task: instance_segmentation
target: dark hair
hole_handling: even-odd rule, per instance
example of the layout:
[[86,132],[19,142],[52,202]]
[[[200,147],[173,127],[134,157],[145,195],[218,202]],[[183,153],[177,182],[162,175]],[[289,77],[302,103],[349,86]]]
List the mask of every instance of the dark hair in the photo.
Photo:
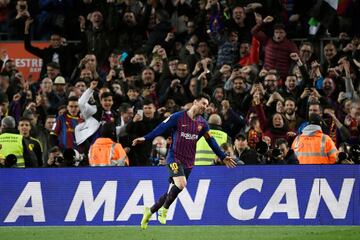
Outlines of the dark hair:
[[122,103],[119,108],[118,110],[120,113],[124,113],[125,112],[130,108],[132,107],[130,104],[126,103]]
[[113,97],[112,93],[110,92],[105,92],[100,95],[100,100],[101,100],[108,97]]
[[242,133],[238,133],[235,137],[236,140],[243,140],[241,141],[247,140],[247,136],[246,135]]
[[285,31],[285,29],[286,29],[284,24],[282,23],[276,23],[274,26],[274,30],[279,30],[280,29]]
[[257,121],[259,121],[259,119],[256,115],[255,117],[251,118],[249,122],[250,127],[251,126],[254,126]]
[[74,96],[70,96],[72,97],[69,97],[67,103],[74,101],[78,102],[78,97]]
[[293,77],[297,78],[298,77],[294,74],[289,74],[286,76],[286,80],[288,77]]
[[60,70],[60,66],[59,63],[55,62],[50,62],[45,66],[51,67],[55,69],[56,69]]
[[309,110],[310,106],[315,105],[319,105],[321,113],[323,111],[323,107],[319,101],[310,101],[308,104],[308,108]]
[[146,105],[154,104],[153,100],[149,98],[145,98],[143,102],[143,106]]
[[141,92],[140,88],[137,87],[133,85],[129,85],[131,86],[128,86],[127,93],[130,89],[131,90],[135,91],[139,93]]
[[283,144],[287,145],[285,146],[288,147],[288,141],[287,140],[283,138],[280,138],[276,140],[275,145],[275,146],[279,146],[278,147]]
[[197,101],[199,101],[203,98],[207,99],[210,103],[210,98],[208,94],[202,93],[200,93],[196,98]]
[[114,123],[110,122],[107,122],[103,125],[102,126],[100,131],[101,137],[105,138],[109,138],[113,139],[115,137],[115,133],[116,131]]
[[47,115],[45,119],[46,120],[50,118],[56,118],[56,116],[54,115]]
[[20,117],[19,123],[23,121],[25,122],[25,121],[30,123],[31,125],[31,120],[29,118],[25,117]]
[[287,101],[291,101],[295,103],[296,106],[296,102],[295,98],[294,98],[290,96],[291,97],[286,97],[284,101],[284,103]]

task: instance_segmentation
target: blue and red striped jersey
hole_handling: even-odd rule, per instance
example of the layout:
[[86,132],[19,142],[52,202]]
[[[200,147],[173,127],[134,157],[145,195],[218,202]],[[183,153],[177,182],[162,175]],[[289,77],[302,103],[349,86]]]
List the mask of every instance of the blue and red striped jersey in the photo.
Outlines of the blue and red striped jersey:
[[[206,121],[202,116],[198,116],[194,121],[188,115],[186,111],[182,111],[173,114],[165,120],[151,132],[145,136],[145,140],[151,140],[157,136],[161,135],[164,132],[170,128],[172,132],[172,142],[166,159],[168,164],[173,162],[182,163],[185,168],[192,168],[194,164],[195,159],[196,145],[197,142],[205,133],[209,131],[209,127]],[[226,156],[220,149],[215,140],[210,141],[214,139],[212,137],[208,142],[216,154],[218,154],[222,159]]]
[[63,151],[68,148],[77,149],[74,130],[77,124],[78,124],[84,121],[82,119],[78,117],[74,117],[66,113],[64,114],[59,116],[54,127],[53,132],[57,137],[58,139],[59,146]]

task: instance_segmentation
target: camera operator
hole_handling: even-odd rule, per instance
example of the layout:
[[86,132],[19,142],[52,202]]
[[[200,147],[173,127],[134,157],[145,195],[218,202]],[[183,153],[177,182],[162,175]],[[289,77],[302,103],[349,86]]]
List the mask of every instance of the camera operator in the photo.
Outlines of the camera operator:
[[152,166],[161,166],[166,165],[167,144],[167,142],[165,138],[161,136],[158,136],[153,140],[152,145],[153,143],[152,153],[150,157],[150,159]]
[[339,153],[337,159],[337,163],[340,164],[360,164],[360,146],[357,144],[353,145],[343,142],[339,147]]
[[289,145],[286,139],[281,138],[276,140],[275,147],[272,151],[271,158],[271,164],[299,164],[297,157],[292,149],[289,148]]
[[64,160],[63,155],[59,147],[55,146],[49,150],[49,155],[48,159],[44,165],[42,166],[45,167],[64,167],[65,163]]

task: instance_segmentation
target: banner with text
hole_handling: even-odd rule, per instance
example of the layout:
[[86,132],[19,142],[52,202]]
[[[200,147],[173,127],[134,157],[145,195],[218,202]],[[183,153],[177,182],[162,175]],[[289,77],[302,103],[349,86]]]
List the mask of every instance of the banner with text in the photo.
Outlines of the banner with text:
[[[195,167],[190,176],[187,187],[169,209],[167,219],[169,225],[360,225],[360,210],[359,187],[360,166],[342,165],[325,166],[321,165],[308,165],[306,166],[243,166],[232,169],[221,167]],[[76,225],[140,225],[144,206],[150,206],[168,190],[168,175],[165,167],[105,168],[80,168],[0,169],[0,225],[5,226]],[[156,213],[152,215],[150,225],[158,225]]]
[[[8,55],[8,58],[14,60],[16,67],[23,75],[26,80],[32,79],[36,81],[39,79],[42,66],[43,63],[41,59],[26,51],[24,47],[24,42],[0,42],[0,51]],[[32,45],[42,49],[48,46],[48,42],[33,42]]]

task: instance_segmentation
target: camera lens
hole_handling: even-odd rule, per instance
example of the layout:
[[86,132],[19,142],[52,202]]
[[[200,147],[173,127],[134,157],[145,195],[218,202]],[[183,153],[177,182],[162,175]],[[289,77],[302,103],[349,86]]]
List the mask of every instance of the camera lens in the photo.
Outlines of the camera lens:
[[64,162],[64,158],[60,156],[56,156],[58,157],[55,157],[55,162],[59,163],[63,163]]

